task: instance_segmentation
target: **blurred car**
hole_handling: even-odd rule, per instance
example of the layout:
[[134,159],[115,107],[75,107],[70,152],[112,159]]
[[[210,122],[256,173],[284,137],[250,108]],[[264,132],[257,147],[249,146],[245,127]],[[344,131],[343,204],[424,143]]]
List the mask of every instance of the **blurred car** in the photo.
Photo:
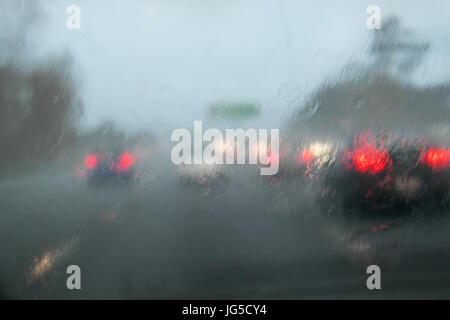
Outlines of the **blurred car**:
[[136,168],[136,157],[127,152],[111,152],[109,153],[94,153],[86,155],[82,168],[76,167],[75,173],[79,180],[85,180],[90,185],[96,186],[109,185],[130,185],[139,179],[139,174]]
[[388,216],[395,216],[406,214],[424,212],[421,208],[427,207],[429,211],[435,212],[448,207],[450,186],[450,152],[449,148],[426,144],[420,139],[411,139],[399,138],[385,132],[378,134],[371,131],[356,135],[349,145],[327,156],[326,166],[323,165],[323,154],[318,158],[313,150],[303,152],[304,161],[308,166],[321,165],[320,170],[323,177],[321,195],[321,202],[330,206],[330,201],[337,202],[344,210],[357,209],[369,213],[381,213]]
[[221,195],[227,186],[228,185],[229,177],[223,165],[214,165],[202,164],[198,165],[192,164],[194,165],[182,165],[177,168],[177,176],[181,185],[190,189],[196,192],[200,190],[200,195],[212,195],[217,196]]

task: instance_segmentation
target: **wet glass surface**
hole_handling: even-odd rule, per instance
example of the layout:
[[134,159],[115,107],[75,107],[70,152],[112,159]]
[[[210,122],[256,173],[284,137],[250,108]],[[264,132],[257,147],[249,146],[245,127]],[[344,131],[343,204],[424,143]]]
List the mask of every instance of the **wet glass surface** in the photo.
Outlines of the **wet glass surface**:
[[[450,4],[442,0],[434,4],[380,1],[382,29],[368,30],[366,6],[356,1],[317,4],[280,0],[258,2],[184,1],[132,1],[125,3],[78,1],[82,17],[80,30],[68,30],[66,6],[39,1],[2,1],[0,20],[0,226],[0,297],[16,299],[247,299],[374,298],[366,285],[368,265],[379,265],[382,271],[382,287],[375,298],[448,298],[450,293],[450,206],[450,103],[448,35]],[[180,127],[192,132],[195,120],[203,121],[203,127],[224,131],[230,128],[280,129],[279,151],[270,150],[269,161],[280,161],[276,175],[260,175],[260,164],[175,165],[171,159],[171,133]],[[67,290],[68,265],[80,265],[82,290]],[[248,143],[247,159],[267,146]],[[223,142],[216,150],[225,153],[237,145]]]

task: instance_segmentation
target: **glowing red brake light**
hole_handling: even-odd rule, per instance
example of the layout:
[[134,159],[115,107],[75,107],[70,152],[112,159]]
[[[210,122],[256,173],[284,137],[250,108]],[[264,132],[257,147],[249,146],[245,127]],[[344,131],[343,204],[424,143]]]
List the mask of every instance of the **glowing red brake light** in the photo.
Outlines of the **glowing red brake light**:
[[301,158],[302,162],[308,162],[312,161],[314,157],[314,152],[313,154],[312,150],[308,149],[304,151],[303,152]]
[[385,168],[389,161],[389,157],[385,151],[380,150],[373,146],[367,144],[362,146],[353,152],[352,159],[355,169],[361,172],[366,172],[372,174],[376,174],[380,172]]
[[87,155],[85,159],[85,165],[87,169],[91,170],[95,168],[98,164],[98,162],[97,155],[93,154],[89,154],[91,155]]
[[362,173],[368,173],[372,175],[378,174],[386,168],[391,166],[392,161],[384,146],[384,141],[377,141],[376,137],[370,132],[362,135],[357,139],[355,139],[355,148],[353,151],[347,150],[343,159],[343,160],[347,162],[346,168],[353,168]]
[[115,165],[115,170],[120,173],[120,172],[124,172],[128,170],[128,169],[132,167],[135,161],[135,157],[134,157],[126,152],[127,153],[121,154],[118,158],[117,162]]
[[422,163],[423,163],[437,171],[441,170],[441,169],[449,166],[450,164],[450,150],[446,150],[445,148],[437,149],[433,148],[428,150],[427,150],[423,158],[422,159]]

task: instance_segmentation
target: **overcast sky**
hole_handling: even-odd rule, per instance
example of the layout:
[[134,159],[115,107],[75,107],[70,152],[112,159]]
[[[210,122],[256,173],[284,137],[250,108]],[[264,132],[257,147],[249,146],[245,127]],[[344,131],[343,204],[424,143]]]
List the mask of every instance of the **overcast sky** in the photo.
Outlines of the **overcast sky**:
[[[446,0],[429,2],[421,1],[359,1],[235,0],[106,1],[80,0],[40,1],[46,16],[30,35],[34,48],[32,54],[45,56],[66,49],[70,51],[75,61],[74,69],[81,84],[81,93],[86,105],[85,124],[92,125],[110,118],[128,128],[169,128],[181,126],[195,119],[204,119],[207,104],[219,100],[252,100],[261,102],[264,111],[261,119],[269,126],[288,117],[291,106],[286,103],[286,95],[296,94],[305,96],[329,76],[337,73],[347,62],[366,59],[365,48],[371,31],[366,28],[367,6],[373,4],[380,6],[382,19],[390,14],[399,15],[405,27],[416,33],[418,38],[429,42],[433,48],[425,66],[418,77],[421,82],[429,83],[448,79],[450,31],[450,2]],[[66,29],[67,7],[73,3],[81,7],[81,30]]]

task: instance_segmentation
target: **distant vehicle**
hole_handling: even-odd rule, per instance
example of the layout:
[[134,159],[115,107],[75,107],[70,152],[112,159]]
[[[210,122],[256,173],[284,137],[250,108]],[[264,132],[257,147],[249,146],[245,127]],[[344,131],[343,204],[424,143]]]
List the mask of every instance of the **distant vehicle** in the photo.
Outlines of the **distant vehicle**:
[[139,179],[139,175],[136,169],[136,157],[127,152],[119,153],[112,153],[93,153],[85,156],[82,168],[76,168],[76,176],[80,179],[86,180],[89,185],[97,186],[116,185],[130,185]]
[[192,164],[194,165],[182,165],[177,168],[177,173],[178,179],[182,185],[193,190],[201,190],[201,195],[219,195],[228,186],[229,177],[223,165],[212,165],[202,164],[198,165]]
[[[424,208],[424,205],[431,206],[435,209],[444,209],[448,207],[450,191],[450,152],[449,148],[426,144],[419,140],[411,140],[396,138],[389,134],[377,135],[372,132],[367,132],[356,136],[350,144],[332,156],[336,161],[329,162],[327,166],[321,168],[323,175],[323,188],[322,193],[325,199],[339,202],[344,209],[358,209],[368,213],[380,213],[387,216],[395,216],[412,213],[416,208]],[[303,161],[309,164],[314,164],[315,159],[313,151],[305,150],[303,154]]]

